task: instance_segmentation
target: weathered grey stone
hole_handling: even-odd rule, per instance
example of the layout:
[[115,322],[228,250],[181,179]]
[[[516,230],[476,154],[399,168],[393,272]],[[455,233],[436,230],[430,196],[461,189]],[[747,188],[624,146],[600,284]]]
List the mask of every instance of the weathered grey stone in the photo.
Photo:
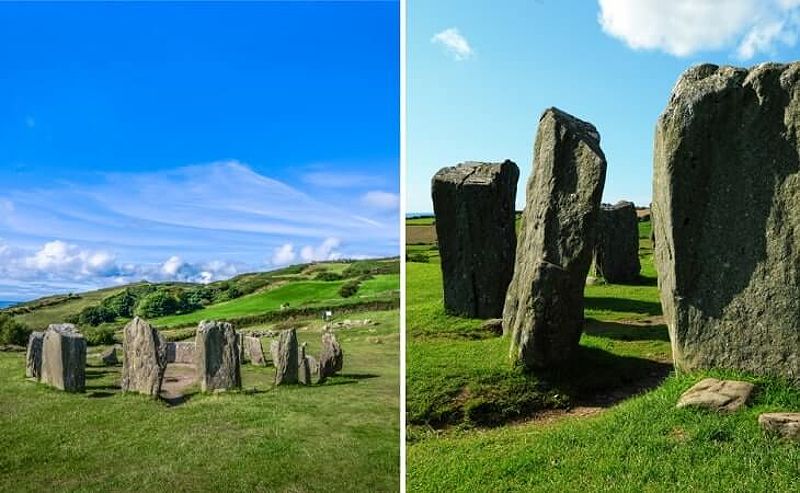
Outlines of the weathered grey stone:
[[119,362],[116,351],[116,347],[117,346],[113,345],[108,348],[101,353],[101,360],[105,366],[116,366]]
[[322,375],[320,371],[320,366],[318,361],[312,356],[306,355],[307,364],[310,370],[311,383],[316,384],[323,383],[325,379]]
[[669,330],[675,366],[682,371],[719,367],[780,376],[796,380],[800,375],[800,221],[800,62],[787,65],[765,64],[749,69],[703,65],[690,68],[677,82],[668,105],[658,121],[655,138],[652,218],[656,240],[655,256],[662,307]]
[[196,346],[195,342],[184,341],[182,342],[168,342],[166,346],[167,356],[167,363],[195,364],[196,360]]
[[289,329],[281,332],[277,343],[274,348],[271,346],[273,357],[273,363],[276,369],[275,384],[277,385],[298,383],[298,343],[295,329]]
[[639,248],[638,223],[636,208],[632,202],[621,201],[614,205],[602,205],[600,210],[599,223],[594,253],[594,266],[595,276],[604,278],[607,282],[620,284],[638,282],[641,267],[638,252]]
[[446,167],[437,172],[432,179],[432,199],[436,218],[435,222],[443,276],[444,305],[446,312],[463,316],[482,318],[499,317],[502,312],[505,294],[513,273],[516,243],[515,222],[515,199],[519,170],[515,163],[508,160],[502,163],[487,163],[467,162],[454,167]]
[[44,332],[38,331],[34,331],[29,336],[26,355],[26,377],[39,380],[41,376],[42,356],[42,348]]
[[720,380],[713,378],[705,378],[682,394],[676,406],[677,408],[690,407],[699,407],[717,411],[734,412],[745,405],[754,387],[750,382],[731,380]]
[[768,433],[775,434],[788,439],[796,441],[800,441],[800,413],[764,413],[759,416],[758,421],[762,428]]
[[322,334],[322,347],[319,359],[320,373],[320,378],[325,379],[342,370],[343,366],[343,352],[341,346],[333,332],[325,330]]
[[56,388],[70,392],[83,392],[85,388],[86,340],[75,328],[73,324],[51,324],[44,334],[42,344],[41,381]]
[[238,344],[238,336],[231,323],[212,321],[201,321],[197,330],[195,344],[195,353],[198,376],[202,392],[221,391],[241,388],[240,355]]
[[298,381],[302,384],[307,385],[312,383],[312,372],[311,367],[306,355],[306,343],[304,343],[300,346],[300,350],[298,356]]
[[247,357],[251,364],[259,366],[266,366],[266,360],[260,338],[245,335],[243,340]]
[[555,108],[549,108],[541,116],[535,144],[533,172],[529,180],[513,279],[509,287],[503,314],[503,332],[511,335],[511,357],[527,368],[555,366],[568,361],[576,351],[583,327],[583,293],[595,242],[601,197],[605,181],[606,161],[600,146],[600,137],[594,126]]
[[[276,363],[279,359],[280,349],[280,343],[279,339],[273,339],[270,343],[270,351],[271,361],[274,367]],[[281,336],[278,334],[278,338]]]
[[158,397],[160,393],[167,361],[167,353],[166,342],[158,331],[151,325],[140,317],[136,317],[125,326],[123,333],[123,359],[121,386],[123,392],[136,392],[154,397]]
[[503,331],[503,321],[500,317],[495,319],[490,319],[483,322],[480,327],[481,330],[491,332],[496,335],[502,335]]

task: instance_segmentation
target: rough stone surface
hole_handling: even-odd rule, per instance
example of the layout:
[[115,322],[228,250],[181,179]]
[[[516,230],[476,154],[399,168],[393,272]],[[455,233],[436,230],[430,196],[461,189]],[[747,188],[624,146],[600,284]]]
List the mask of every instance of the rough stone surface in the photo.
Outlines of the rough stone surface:
[[606,161],[600,146],[600,136],[594,126],[555,108],[549,108],[541,116],[535,144],[533,172],[527,185],[526,203],[516,256],[514,275],[508,290],[503,313],[503,333],[512,335],[511,357],[527,368],[556,366],[569,360],[573,356],[582,332],[584,302],[583,293],[595,243],[599,212],[606,171]]
[[247,356],[247,360],[253,365],[262,366],[266,366],[266,361],[260,337],[254,337],[245,335],[243,339],[245,348],[245,352]]
[[117,355],[117,351],[116,344],[101,352],[101,360],[105,366],[116,366],[119,362]]
[[56,388],[70,392],[83,392],[85,388],[86,340],[75,328],[73,324],[51,324],[44,334],[42,344],[41,381]]
[[636,208],[632,202],[621,201],[614,205],[602,205],[600,210],[599,223],[594,253],[594,264],[595,276],[604,278],[607,282],[620,284],[631,283],[638,281],[640,272],[638,222]]
[[495,319],[490,319],[483,322],[480,327],[481,331],[487,331],[499,336],[503,334],[503,326],[502,328],[503,321],[500,317]]
[[670,335],[675,366],[682,371],[719,367],[780,376],[796,380],[800,375],[800,184],[800,62],[788,65],[765,64],[749,69],[704,65],[693,67],[681,76],[656,127],[652,215],[656,241],[655,255],[662,306]]
[[343,366],[343,352],[340,344],[332,331],[324,331],[322,335],[322,348],[319,360],[320,370],[320,378],[325,379],[342,370]]
[[295,329],[289,329],[281,332],[277,343],[271,346],[273,357],[273,363],[276,369],[275,384],[277,385],[298,383],[298,356],[299,352],[296,331]]
[[168,342],[166,346],[167,356],[167,363],[194,364],[196,361],[196,346],[195,342]]
[[238,335],[230,323],[213,321],[201,321],[197,330],[195,344],[195,353],[198,376],[202,392],[221,391],[241,388],[240,355],[238,344]]
[[697,383],[681,395],[677,404],[676,408],[691,407],[699,407],[717,411],[732,412],[737,410],[745,405],[754,387],[750,382],[731,380],[720,380],[713,378],[706,378]]
[[759,416],[758,421],[761,427],[768,433],[779,435],[779,436],[796,441],[800,441],[800,413],[764,413]]
[[39,331],[35,331],[30,334],[26,354],[26,377],[39,380],[41,376],[42,354],[42,348],[44,332]]
[[147,322],[139,317],[134,317],[125,327],[123,331],[123,353],[124,357],[122,369],[121,387],[123,392],[136,392],[154,397],[158,397],[160,393],[167,361],[167,352],[166,343],[160,333]]
[[312,383],[312,370],[309,362],[306,355],[306,343],[302,343],[298,356],[298,379],[301,384],[307,385]]
[[516,243],[515,222],[515,198],[519,171],[516,164],[508,160],[502,163],[487,163],[467,162],[454,167],[446,167],[437,172],[432,179],[432,194],[444,289],[444,305],[447,312],[463,316],[482,318],[499,317],[502,312],[505,294],[513,273]]
[[312,356],[308,355],[306,356],[308,367],[309,365],[310,371],[311,383],[317,384],[325,382],[325,377],[323,377],[320,371],[320,366],[318,360]]

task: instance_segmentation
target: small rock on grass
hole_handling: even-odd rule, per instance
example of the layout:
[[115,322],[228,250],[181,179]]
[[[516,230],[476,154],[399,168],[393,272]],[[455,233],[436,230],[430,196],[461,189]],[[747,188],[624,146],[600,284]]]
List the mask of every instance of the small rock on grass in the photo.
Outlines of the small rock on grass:
[[116,346],[112,346],[102,352],[101,357],[102,362],[106,366],[116,366],[119,362],[117,355]]
[[744,407],[755,385],[748,382],[732,380],[721,380],[713,378],[705,378],[682,394],[676,406],[677,408],[690,407],[697,407],[724,412],[732,412]]
[[795,441],[800,441],[800,413],[795,413],[779,412],[777,413],[765,413],[760,415],[758,419],[759,424],[766,432],[780,436]]

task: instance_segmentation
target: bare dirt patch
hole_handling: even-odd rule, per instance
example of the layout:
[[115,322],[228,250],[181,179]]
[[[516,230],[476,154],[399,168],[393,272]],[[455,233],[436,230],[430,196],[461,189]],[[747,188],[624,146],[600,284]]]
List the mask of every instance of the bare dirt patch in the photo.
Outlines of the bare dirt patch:
[[160,395],[162,399],[171,405],[177,405],[186,401],[190,395],[190,390],[197,381],[196,368],[194,364],[171,363],[167,365],[164,377],[162,383],[162,387]]

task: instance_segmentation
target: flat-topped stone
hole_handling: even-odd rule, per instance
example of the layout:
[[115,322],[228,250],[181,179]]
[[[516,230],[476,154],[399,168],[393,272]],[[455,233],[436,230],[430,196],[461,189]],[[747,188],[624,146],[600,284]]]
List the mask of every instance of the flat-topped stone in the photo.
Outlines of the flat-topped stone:
[[72,324],[51,324],[44,333],[42,346],[41,381],[55,388],[70,392],[83,392],[85,388],[86,340]]
[[800,413],[779,412],[775,413],[764,413],[759,416],[758,421],[761,427],[768,433],[774,434],[795,441],[800,441]]
[[721,380],[713,378],[705,378],[682,394],[676,406],[677,408],[690,407],[704,408],[716,411],[733,412],[743,407],[747,402],[754,388],[753,384],[748,382],[732,380]]
[[238,344],[238,335],[230,323],[214,321],[201,321],[197,330],[195,343],[196,361],[198,376],[202,392],[220,391],[237,389],[241,388],[240,355]]

